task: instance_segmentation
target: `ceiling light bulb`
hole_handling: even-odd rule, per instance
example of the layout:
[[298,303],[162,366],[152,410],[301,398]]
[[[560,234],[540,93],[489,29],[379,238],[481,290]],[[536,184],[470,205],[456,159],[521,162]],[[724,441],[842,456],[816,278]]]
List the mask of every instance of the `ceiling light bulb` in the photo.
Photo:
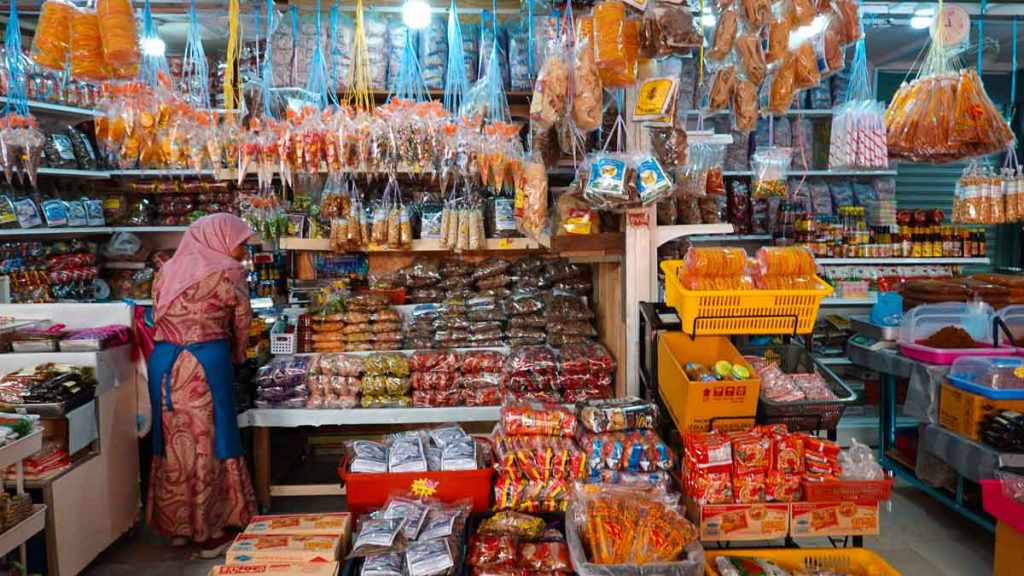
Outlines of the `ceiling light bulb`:
[[151,37],[149,38],[142,38],[140,42],[141,50],[144,55],[157,57],[161,57],[165,55],[166,45],[164,41],[157,37]]
[[418,30],[427,28],[430,23],[431,9],[426,0],[407,0],[402,8],[402,16],[404,24],[409,28],[413,30]]
[[710,14],[704,14],[701,18],[701,24],[705,27],[713,27],[716,23],[716,19],[714,15]]

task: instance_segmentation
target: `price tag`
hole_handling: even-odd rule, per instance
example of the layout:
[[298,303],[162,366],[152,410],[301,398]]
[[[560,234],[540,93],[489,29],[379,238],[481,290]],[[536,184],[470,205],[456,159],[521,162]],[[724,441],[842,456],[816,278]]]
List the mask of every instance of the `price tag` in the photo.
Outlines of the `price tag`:
[[501,238],[498,244],[499,249],[515,249],[515,244],[512,239],[506,238]]
[[645,228],[650,227],[650,213],[647,211],[640,212],[627,212],[627,219],[629,226],[639,228]]

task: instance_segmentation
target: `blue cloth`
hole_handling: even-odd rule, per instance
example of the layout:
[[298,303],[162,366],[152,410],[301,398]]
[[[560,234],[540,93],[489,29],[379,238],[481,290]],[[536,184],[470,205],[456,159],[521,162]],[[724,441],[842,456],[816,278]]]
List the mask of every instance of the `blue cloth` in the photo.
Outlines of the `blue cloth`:
[[196,358],[204,371],[211,395],[214,409],[214,439],[215,457],[220,460],[241,457],[240,435],[238,427],[233,390],[234,374],[229,345],[227,339],[221,339],[184,345],[178,345],[165,341],[157,341],[148,362],[148,382],[152,412],[153,452],[155,456],[164,456],[161,410],[161,398],[165,400],[166,410],[173,412],[174,408],[171,402],[171,377],[173,367],[182,351],[188,351]]

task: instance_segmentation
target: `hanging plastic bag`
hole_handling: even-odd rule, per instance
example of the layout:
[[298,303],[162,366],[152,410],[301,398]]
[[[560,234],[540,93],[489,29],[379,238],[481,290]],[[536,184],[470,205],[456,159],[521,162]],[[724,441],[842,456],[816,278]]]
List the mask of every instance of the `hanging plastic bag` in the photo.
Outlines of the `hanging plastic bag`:
[[[722,11],[718,14],[717,19],[712,46],[708,54],[708,58],[713,61],[719,61],[725,59],[731,52],[737,35],[738,27],[738,13],[733,7]],[[788,33],[786,41],[788,42]]]
[[640,29],[640,53],[646,58],[656,58],[674,55],[686,56],[690,54],[692,49],[701,47],[704,43],[704,34],[698,20],[688,6],[656,0],[645,12]]
[[531,101],[530,116],[532,123],[536,123],[539,128],[543,130],[553,125],[565,116],[569,94],[570,76],[570,68],[563,46],[558,43],[553,43],[548,46],[546,59],[538,75]]
[[771,197],[785,197],[787,193],[787,182],[792,156],[792,150],[788,148],[770,147],[756,150],[752,158],[751,163],[753,174],[752,181],[753,189],[752,196],[756,199]]
[[663,121],[667,118],[671,119],[675,117],[678,94],[678,77],[657,77],[645,79],[638,88],[633,118],[636,121]]
[[673,183],[664,169],[653,155],[647,154],[640,154],[633,158],[636,182],[635,183],[640,202],[644,207],[658,201],[669,194],[673,188]]
[[595,62],[594,51],[588,39],[579,37],[574,50],[575,58],[573,74],[572,119],[578,129],[584,132],[590,132],[600,127],[602,122],[603,104],[603,92],[599,70]]
[[71,58],[70,71],[72,76],[81,80],[102,80],[108,76],[108,70],[101,56],[103,48],[100,32],[99,22],[95,9],[82,8],[71,12],[71,29],[70,46]]

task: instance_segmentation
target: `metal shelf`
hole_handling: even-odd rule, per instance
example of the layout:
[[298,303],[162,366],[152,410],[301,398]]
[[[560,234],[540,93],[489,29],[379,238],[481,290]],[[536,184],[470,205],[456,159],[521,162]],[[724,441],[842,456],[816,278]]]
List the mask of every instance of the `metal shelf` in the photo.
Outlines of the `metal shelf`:
[[[96,116],[96,111],[89,109],[42,101],[28,101],[29,110],[35,113],[44,113],[48,116],[83,120],[89,120]],[[7,97],[0,97],[0,104],[6,104]]]
[[709,235],[689,236],[688,239],[692,242],[742,242],[747,241],[751,242],[758,241],[768,241],[772,240],[772,234],[723,234],[719,235]]
[[74,227],[72,228],[40,228],[18,229],[0,229],[0,237],[15,237],[45,235],[78,235],[101,234],[110,234],[113,228],[107,227]]
[[189,227],[185,226],[116,226],[111,228],[113,232],[149,233],[182,233]]
[[842,307],[845,306],[869,306],[877,303],[877,294],[864,298],[845,298],[831,297],[823,299],[821,305],[826,306]]
[[42,176],[63,177],[89,179],[109,179],[110,173],[106,171],[96,170],[90,170],[68,169],[41,167],[37,171],[37,175]]
[[500,419],[501,406],[486,406],[488,407],[380,408],[325,409],[251,409],[239,415],[239,422],[241,426],[286,428],[291,428],[304,426],[359,425],[429,424],[451,422],[494,422]]
[[[533,250],[538,249],[542,246],[536,241],[528,238],[488,238],[482,251],[521,250]],[[279,240],[279,247],[283,250],[312,251],[331,251],[330,239],[310,239],[286,237]],[[442,247],[439,239],[415,239],[411,248],[404,248],[370,247],[364,252],[453,252],[453,250]]]
[[[897,175],[897,170],[791,170],[787,173],[789,178],[802,177],[862,177],[893,176]],[[748,177],[753,176],[753,171],[749,170],[724,170],[723,175],[727,177]]]
[[911,258],[893,257],[891,258],[817,258],[816,262],[821,265],[922,265],[934,264],[939,265],[962,265],[977,264],[984,265],[989,264],[989,259],[985,257],[963,258]]

